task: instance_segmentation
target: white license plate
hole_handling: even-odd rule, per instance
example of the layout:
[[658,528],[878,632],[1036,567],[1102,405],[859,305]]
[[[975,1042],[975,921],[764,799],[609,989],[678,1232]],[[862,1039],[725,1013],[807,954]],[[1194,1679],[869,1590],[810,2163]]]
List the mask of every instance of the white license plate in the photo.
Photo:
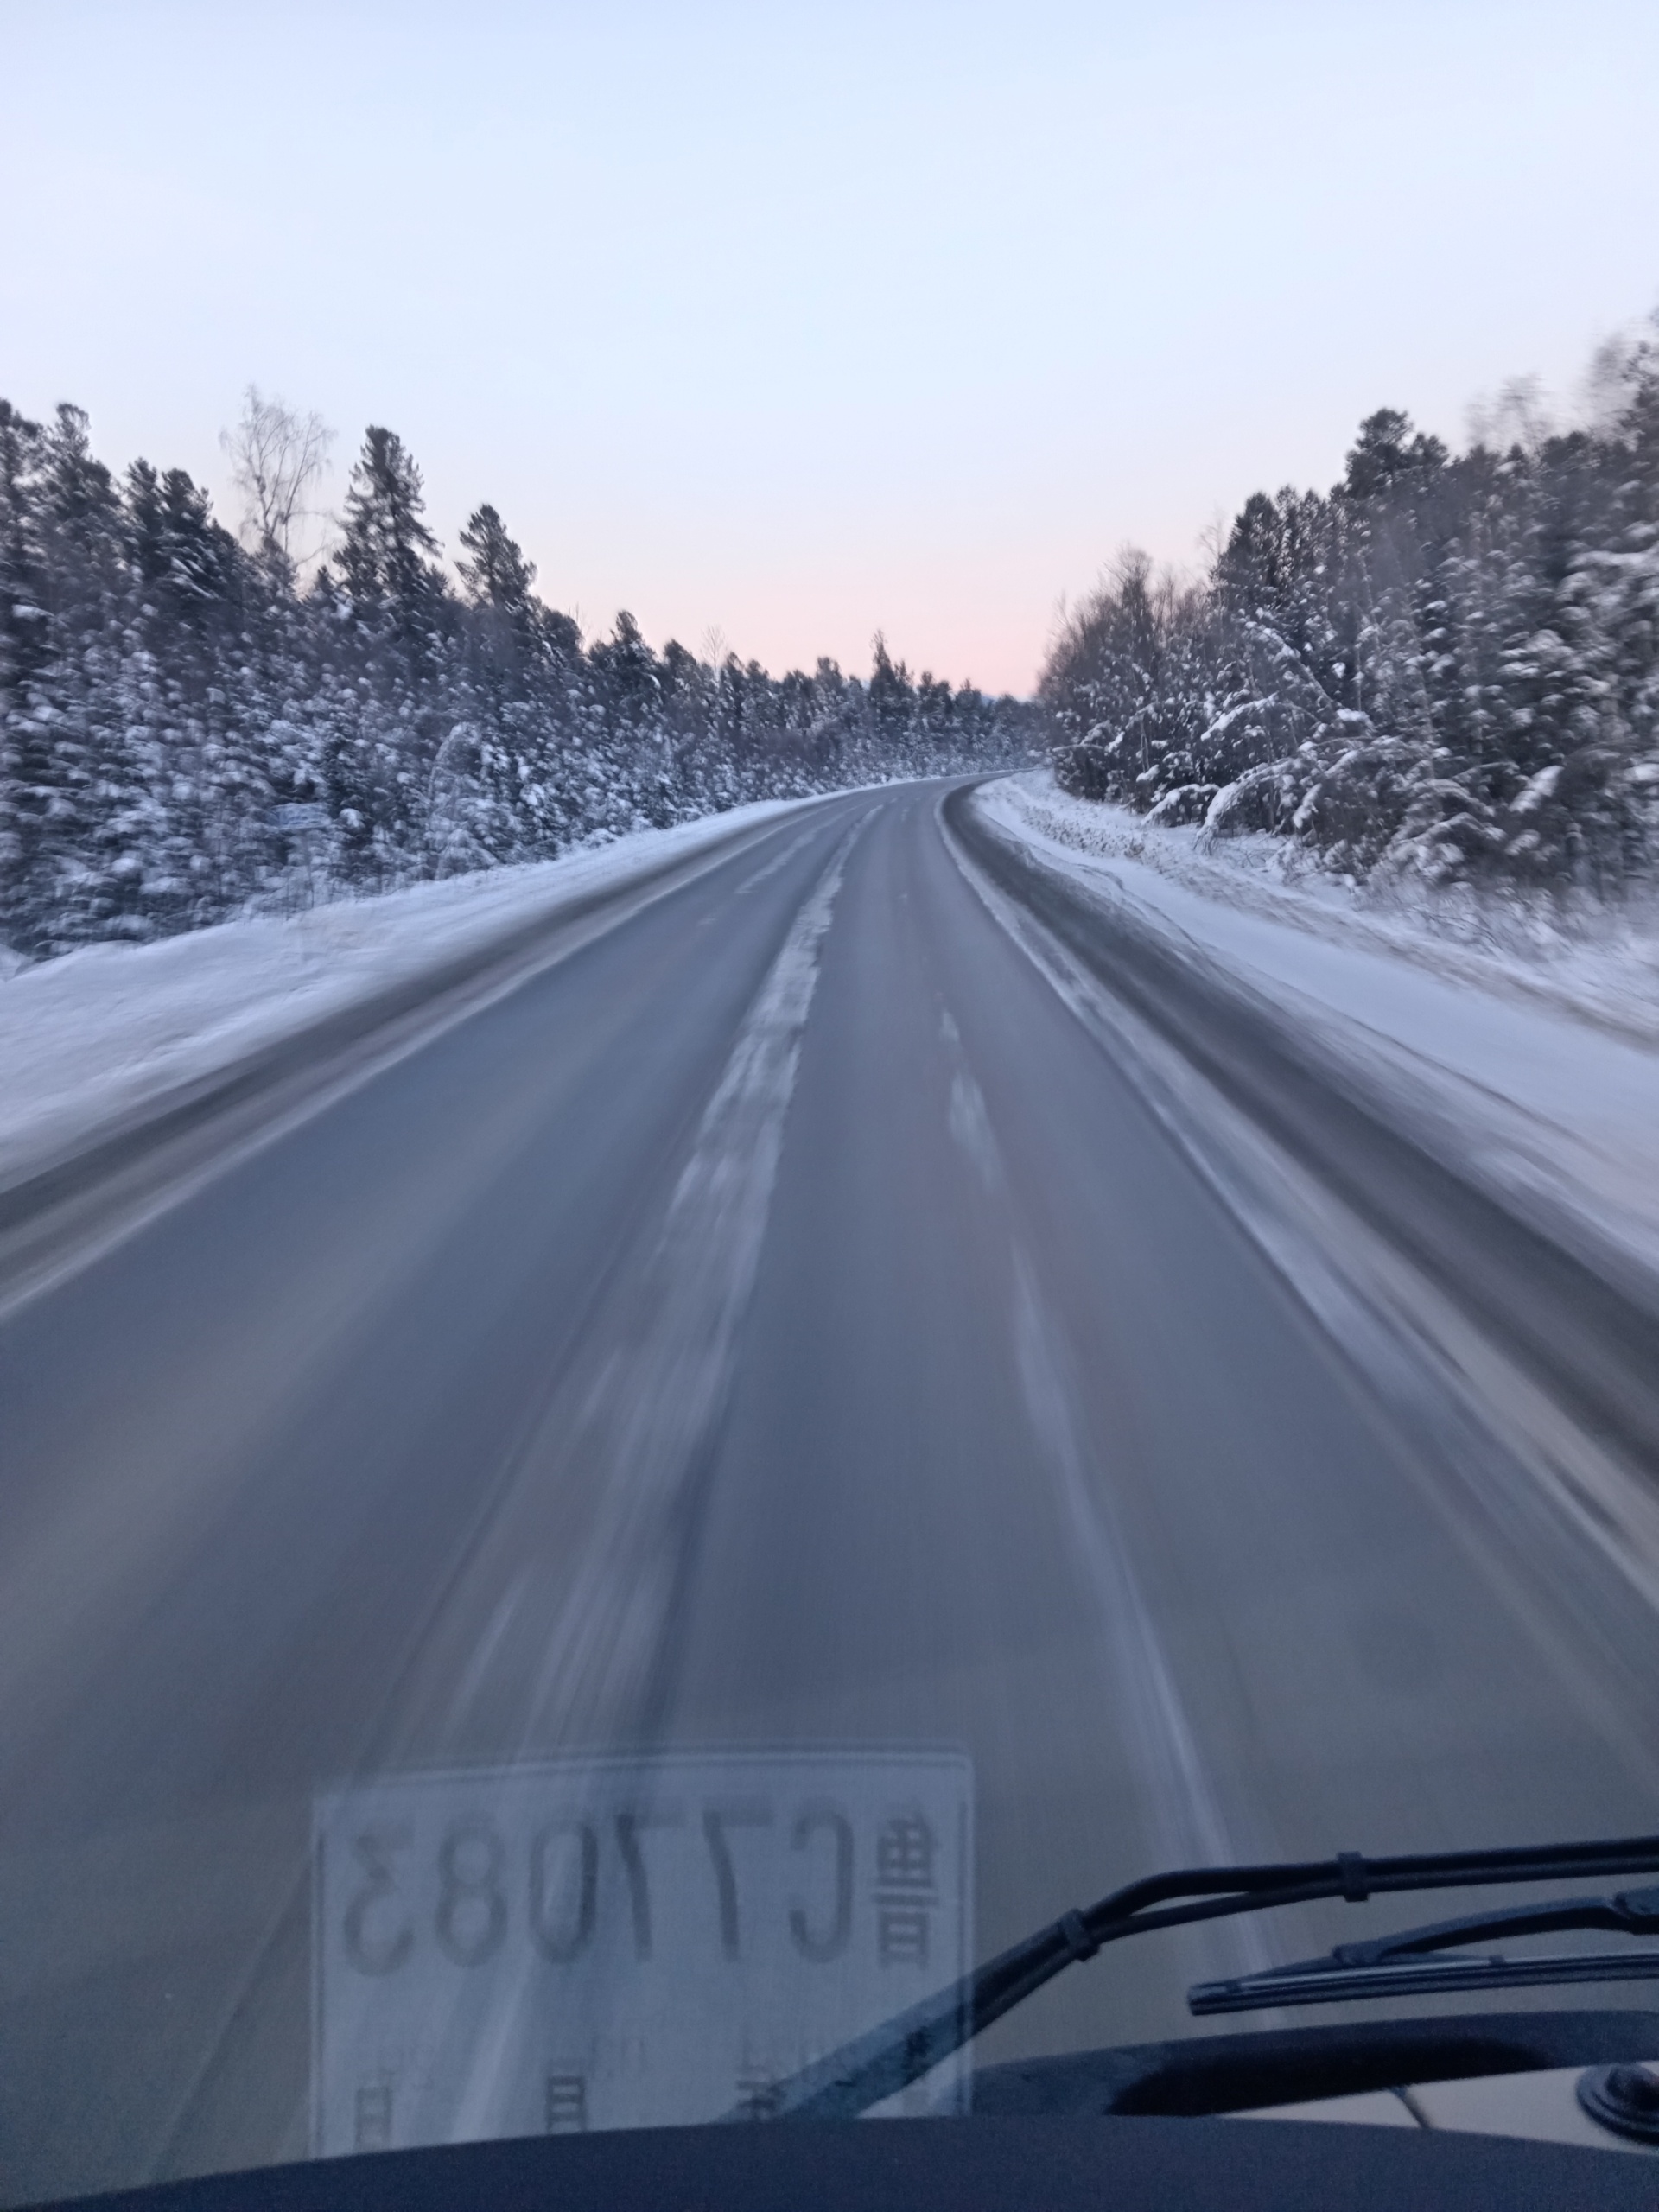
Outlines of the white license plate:
[[[763,2117],[777,2082],[967,1972],[972,1961],[973,1805],[971,1763],[958,1752],[667,1754],[380,1778],[320,1796],[315,1807],[314,2138],[318,2155],[516,2134],[706,2120],[742,2107]],[[919,2109],[966,2108],[968,2060],[958,2053],[912,2099]]]

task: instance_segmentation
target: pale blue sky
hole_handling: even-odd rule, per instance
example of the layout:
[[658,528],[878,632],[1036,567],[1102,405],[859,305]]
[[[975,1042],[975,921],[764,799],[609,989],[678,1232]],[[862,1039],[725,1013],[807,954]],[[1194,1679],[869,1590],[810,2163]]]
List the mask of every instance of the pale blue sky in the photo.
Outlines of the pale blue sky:
[[1437,0],[1432,4],[351,4],[1,0],[0,391],[34,414],[67,397],[90,408],[101,454],[189,467],[235,515],[216,441],[250,378],[337,427],[335,499],[365,423],[390,423],[423,465],[434,523],[449,543],[471,506],[491,499],[539,564],[545,595],[601,628],[627,605],[657,642],[709,631],[779,668],[827,651],[861,669],[877,625],[913,666],[1027,689],[1062,592],[1077,593],[1125,541],[1193,563],[1202,532],[1257,486],[1332,480],[1359,416],[1389,403],[1455,441],[1470,401],[1519,372],[1569,394],[1592,344],[1659,303],[1659,6],[1652,0]]

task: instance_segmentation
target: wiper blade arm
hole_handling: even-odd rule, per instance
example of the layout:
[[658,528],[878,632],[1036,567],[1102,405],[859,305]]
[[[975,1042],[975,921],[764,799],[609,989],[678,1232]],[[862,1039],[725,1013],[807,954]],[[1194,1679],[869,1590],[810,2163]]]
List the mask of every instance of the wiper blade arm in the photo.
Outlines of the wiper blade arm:
[[[1294,1904],[1338,1898],[1357,1904],[1383,1894],[1514,1883],[1563,1881],[1586,1875],[1659,1872],[1659,1835],[1552,1847],[1366,1859],[1351,1853],[1329,1860],[1179,1871],[1136,1882],[1081,1911],[1072,1911],[960,1980],[779,2084],[766,2105],[768,2117],[852,2117],[912,2084],[1073,1963],[1092,1957],[1103,1945],[1136,1933]],[[751,2107],[729,2116],[751,2118]]]
[[1188,1995],[1189,2010],[1199,2015],[1274,2006],[1419,1994],[1436,1991],[1642,1978],[1659,1974],[1659,1948],[1624,1955],[1610,1953],[1437,1961],[1428,1955],[1497,1937],[1595,1929],[1637,1936],[1659,1936],[1659,1888],[1647,1888],[1605,1897],[1567,1899],[1452,1919],[1364,1942],[1338,1946],[1326,1956],[1192,1987]]
[[1606,1897],[1565,1899],[1530,1907],[1518,1907],[1434,1923],[1365,1942],[1337,1946],[1329,1956],[1332,1963],[1348,1966],[1372,1964],[1449,1948],[1483,1938],[1595,1929],[1640,1936],[1659,1936],[1659,1887],[1649,1887]]
[[1516,1958],[1409,1958],[1351,1967],[1335,1960],[1270,1970],[1230,1980],[1194,1985],[1188,1992],[1189,2009],[1198,2016],[1335,2002],[1406,1998],[1471,1990],[1659,1978],[1659,1947],[1636,1953],[1603,1952]]

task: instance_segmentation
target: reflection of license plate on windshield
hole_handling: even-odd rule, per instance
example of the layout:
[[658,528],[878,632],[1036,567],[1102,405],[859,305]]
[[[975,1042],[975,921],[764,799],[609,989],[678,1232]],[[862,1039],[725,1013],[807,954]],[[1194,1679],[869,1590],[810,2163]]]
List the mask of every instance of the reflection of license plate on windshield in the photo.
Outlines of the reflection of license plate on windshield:
[[[494,2136],[709,2120],[741,2107],[763,2117],[777,2082],[968,1971],[972,1957],[972,1779],[969,1761],[956,1752],[662,1754],[379,1779],[321,1796],[316,1805],[314,2131],[318,2154]],[[959,2055],[928,2084],[918,2109],[966,2105],[967,2062]]]

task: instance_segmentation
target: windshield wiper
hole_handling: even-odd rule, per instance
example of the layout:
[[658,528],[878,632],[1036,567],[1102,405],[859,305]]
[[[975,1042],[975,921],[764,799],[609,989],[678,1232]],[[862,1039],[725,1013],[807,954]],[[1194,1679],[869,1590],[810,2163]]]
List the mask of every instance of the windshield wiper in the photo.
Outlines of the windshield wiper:
[[[1659,1836],[1551,1847],[1368,1859],[1349,1853],[1329,1860],[1180,1871],[1143,1879],[1059,1919],[945,1989],[777,2085],[766,2104],[769,2117],[850,2118],[910,2085],[1074,1963],[1091,1958],[1106,1944],[1141,1932],[1298,1904],[1338,1898],[1356,1904],[1393,1893],[1659,1872]],[[1556,1918],[1562,1912],[1653,1913],[1640,1899],[1659,1900],[1659,1891],[1541,1908],[1530,1915],[1500,1914],[1443,1925],[1465,1931],[1446,1941],[1471,1941],[1478,1932],[1539,1933],[1545,1928],[1615,1926],[1635,1933],[1629,1920]],[[1425,1972],[1478,1971],[1480,1961],[1406,1961],[1433,1948],[1438,1929],[1420,1929],[1382,1943],[1408,1947],[1402,1960],[1334,1958],[1294,1969],[1324,1993],[1338,1994],[1325,1972],[1410,1974],[1409,1989],[1421,1989]],[[1298,2001],[1278,1982],[1277,1995],[1205,2007],[1218,2010]],[[1600,1979],[1623,1978],[1617,1954],[1598,1961]],[[1243,1991],[1272,1977],[1255,1976],[1200,1989]],[[1659,1974],[1659,1951],[1622,1970]],[[1541,1960],[1514,1963],[1543,1980]],[[1371,1982],[1363,1994],[1391,1994]]]
[[1574,1899],[1454,1919],[1364,1942],[1338,1946],[1324,1957],[1192,1987],[1187,1999],[1192,2013],[1205,2015],[1274,2006],[1498,1987],[1659,1977],[1659,1947],[1629,1954],[1599,1952],[1441,1960],[1430,1955],[1492,1938],[1592,1929],[1659,1937],[1659,1888],[1645,1888],[1602,1898]]

